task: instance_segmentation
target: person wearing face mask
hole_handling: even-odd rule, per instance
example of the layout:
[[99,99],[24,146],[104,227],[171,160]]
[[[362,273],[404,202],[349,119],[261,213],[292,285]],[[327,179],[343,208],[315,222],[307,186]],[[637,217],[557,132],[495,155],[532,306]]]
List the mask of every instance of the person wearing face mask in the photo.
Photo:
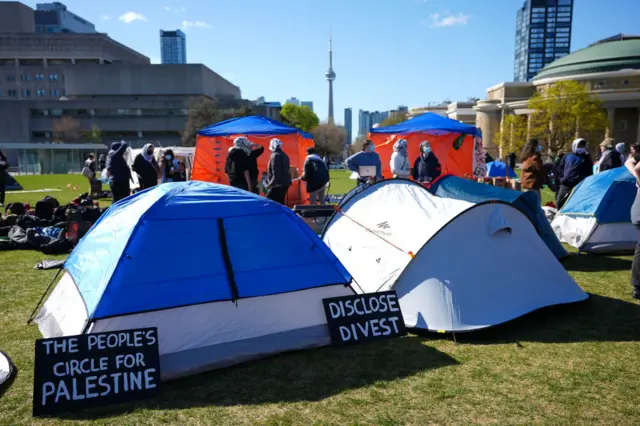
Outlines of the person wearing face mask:
[[596,163],[594,171],[595,173],[599,173],[608,170],[622,166],[623,162],[618,152],[614,150],[615,140],[610,138],[606,138],[600,145],[601,156],[598,162]]
[[522,168],[520,181],[524,192],[532,191],[537,194],[539,203],[541,200],[541,190],[546,180],[548,174],[548,170],[543,164],[541,157],[542,146],[537,139],[530,139],[524,147],[521,154]]
[[345,160],[345,166],[350,170],[360,175],[360,167],[375,167],[376,169],[375,176],[358,176],[358,185],[362,185],[368,182],[382,179],[382,170],[380,157],[375,151],[375,146],[371,140],[366,140],[363,144],[361,152],[356,153]]
[[148,189],[157,185],[158,181],[159,167],[154,155],[154,146],[149,143],[144,145],[141,152],[135,157],[132,169],[138,176],[138,181],[140,186],[140,190]]
[[432,182],[441,175],[441,166],[435,154],[431,151],[431,147],[429,141],[422,141],[420,147],[421,155],[415,160],[412,172],[412,176],[415,181],[422,183],[430,183]]
[[266,198],[277,202],[284,205],[288,190],[292,183],[289,158],[282,148],[282,143],[278,138],[271,139],[269,147],[271,154],[268,164],[267,176],[268,178]]
[[175,182],[179,182],[181,174],[180,172],[179,163],[171,149],[166,149],[163,154],[163,158],[160,167],[162,179],[162,183]]
[[391,155],[390,166],[392,174],[394,178],[400,178],[409,179],[411,176],[410,162],[408,158],[407,147],[407,141],[404,139],[400,139],[393,145],[393,154]]
[[560,186],[556,198],[556,207],[559,211],[566,201],[572,190],[576,186],[587,177],[593,174],[593,162],[586,149],[587,143],[585,139],[580,138],[573,141],[572,146],[572,152],[564,156],[559,164],[559,168],[562,172],[560,180]]

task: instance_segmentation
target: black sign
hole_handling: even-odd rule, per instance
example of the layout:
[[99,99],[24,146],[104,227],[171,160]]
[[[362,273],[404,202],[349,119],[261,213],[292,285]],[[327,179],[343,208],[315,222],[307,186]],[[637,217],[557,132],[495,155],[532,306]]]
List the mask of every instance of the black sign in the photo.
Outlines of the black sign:
[[42,416],[142,398],[158,393],[160,389],[160,371],[157,328],[143,328],[145,329],[128,330],[36,340],[35,353],[33,416]]
[[339,346],[363,343],[363,342],[407,335],[404,322],[395,290],[383,292],[323,299],[323,303],[333,345]]

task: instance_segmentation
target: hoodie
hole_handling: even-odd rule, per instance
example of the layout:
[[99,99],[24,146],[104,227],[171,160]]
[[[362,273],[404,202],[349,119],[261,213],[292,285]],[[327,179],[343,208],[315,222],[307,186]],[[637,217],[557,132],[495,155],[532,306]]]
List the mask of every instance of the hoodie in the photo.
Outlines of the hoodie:
[[316,154],[311,154],[306,157],[304,164],[303,174],[300,179],[306,182],[307,192],[311,193],[320,189],[328,183],[330,178],[328,168],[325,162]]
[[362,151],[353,155],[345,160],[345,164],[348,169],[354,172],[359,173],[359,167],[368,166],[376,166],[376,176],[378,179],[382,179],[382,170],[381,161],[379,156],[377,152],[371,151]]
[[560,182],[562,186],[569,188],[574,188],[587,177],[593,174],[593,163],[590,156],[587,152],[580,154],[576,153],[578,143],[583,139],[575,139],[572,144],[572,152],[564,156],[559,164],[559,168],[562,172]]
[[129,145],[124,141],[121,142],[116,142],[112,143],[111,148],[107,156],[106,167],[109,177],[110,183],[116,181],[129,181],[131,177],[131,171],[124,157],[124,155]]

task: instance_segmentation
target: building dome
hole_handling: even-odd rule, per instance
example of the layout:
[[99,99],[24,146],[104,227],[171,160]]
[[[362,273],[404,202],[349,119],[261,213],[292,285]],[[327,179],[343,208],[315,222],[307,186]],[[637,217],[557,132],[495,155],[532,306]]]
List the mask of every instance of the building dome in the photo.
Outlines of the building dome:
[[640,69],[640,37],[620,36],[615,36],[570,54],[551,63],[541,70],[534,78],[534,82],[544,79],[561,77],[565,76],[617,71],[627,69]]

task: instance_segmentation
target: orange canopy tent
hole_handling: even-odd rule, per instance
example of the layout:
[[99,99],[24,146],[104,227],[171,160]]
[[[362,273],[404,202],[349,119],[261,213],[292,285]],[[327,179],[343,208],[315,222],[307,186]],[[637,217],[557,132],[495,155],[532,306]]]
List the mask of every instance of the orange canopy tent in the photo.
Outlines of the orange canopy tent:
[[412,166],[420,154],[419,146],[422,141],[426,140],[430,142],[432,151],[437,157],[442,167],[442,175],[452,175],[470,178],[485,177],[485,169],[481,132],[478,128],[429,112],[392,126],[374,128],[370,130],[369,137],[376,146],[376,151],[380,156],[384,178],[392,178],[390,162],[394,143],[400,139],[406,139],[408,147],[408,156]]
[[[293,175],[298,176],[302,174],[304,162],[306,157],[306,148],[314,146],[313,135],[266,117],[258,116],[250,116],[223,121],[203,129],[198,132],[191,179],[215,183],[229,184],[228,178],[225,172],[225,166],[228,150],[233,146],[233,142],[236,137],[244,136],[252,142],[265,147],[265,153],[258,158],[258,166],[260,173],[266,172],[269,158],[269,143],[272,138],[278,138],[283,144],[282,149],[289,157]],[[303,182],[298,180],[293,183],[288,192],[286,202],[290,206],[308,203],[308,195]]]

